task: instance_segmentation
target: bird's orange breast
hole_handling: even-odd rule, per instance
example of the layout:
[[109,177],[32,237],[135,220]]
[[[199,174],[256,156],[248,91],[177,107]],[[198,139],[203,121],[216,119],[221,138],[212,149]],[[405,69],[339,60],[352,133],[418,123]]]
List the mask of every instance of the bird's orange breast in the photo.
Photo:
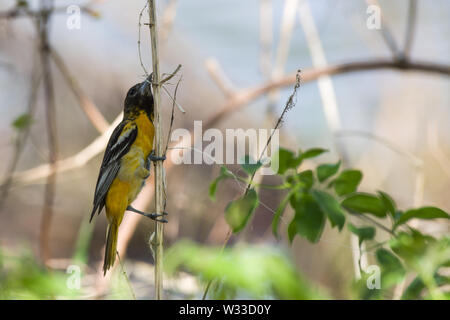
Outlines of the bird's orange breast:
[[145,111],[141,111],[137,117],[135,121],[138,128],[138,132],[137,137],[133,145],[142,149],[143,153],[146,158],[148,157],[153,148],[153,142],[155,130],[153,124],[148,117]]

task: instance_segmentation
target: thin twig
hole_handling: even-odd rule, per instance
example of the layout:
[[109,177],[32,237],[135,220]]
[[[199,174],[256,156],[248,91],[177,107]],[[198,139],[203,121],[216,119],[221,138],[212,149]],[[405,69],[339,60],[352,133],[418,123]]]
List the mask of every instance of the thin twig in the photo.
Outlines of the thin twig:
[[[284,2],[283,14],[280,29],[279,40],[276,52],[274,65],[271,76],[271,79],[277,79],[283,76],[285,67],[289,54],[292,35],[295,25],[295,21],[296,13],[298,6],[298,0],[288,0]],[[277,89],[269,91],[268,96],[269,102],[267,111],[269,117],[274,118],[273,115],[274,107],[277,103],[279,96],[279,91],[280,90]]]
[[358,218],[366,221],[371,223],[381,229],[392,235],[392,236],[396,236],[395,232],[391,230],[385,226],[375,220],[371,218],[366,215],[362,215],[358,213],[354,214],[351,215],[354,216]]
[[160,81],[159,84],[162,85],[166,82],[168,81],[176,75],[181,68],[182,66],[180,63],[175,70],[168,76]]
[[404,46],[403,53],[404,58],[409,58],[414,38],[417,17],[417,0],[410,0],[409,2],[409,6],[407,24],[406,29]]
[[[266,151],[270,143],[275,132],[281,125],[284,120],[284,115],[296,105],[296,99],[297,91],[300,86],[301,76],[301,70],[297,70],[296,81],[293,91],[289,97],[287,102],[270,135],[257,161],[260,162]],[[245,194],[247,194],[251,187],[254,178],[257,171],[254,171],[250,178],[245,191]]]
[[[31,122],[26,127],[21,129],[18,133],[15,144],[14,154],[12,158],[5,177],[1,185],[0,196],[0,206],[2,205],[8,194],[9,189],[11,185],[14,173],[23,151],[31,129]],[[36,108],[37,96],[38,91],[40,82],[42,77],[38,62],[36,58],[32,60],[34,60],[32,73],[31,77],[30,88],[30,94],[28,99],[28,103],[26,115],[30,121],[33,121],[34,116]]]
[[62,57],[58,53],[54,48],[50,48],[50,54],[55,64],[60,71],[66,81],[67,84],[75,96],[79,104],[83,111],[99,133],[104,133],[108,129],[109,125],[108,121],[104,117],[92,100],[84,93],[80,85],[76,79],[70,72]]
[[43,70],[43,76],[46,107],[47,134],[48,136],[49,152],[50,174],[47,179],[45,188],[44,203],[41,224],[40,242],[41,256],[44,263],[50,258],[50,249],[49,245],[50,231],[53,213],[53,206],[56,178],[56,163],[58,155],[58,149],[56,125],[55,104],[54,90],[50,62],[50,52],[48,40],[50,12],[53,5],[53,0],[41,0],[41,15],[39,20],[40,46],[41,61]]
[[[381,22],[382,26],[380,29],[380,31],[385,43],[388,47],[390,50],[394,58],[398,58],[400,53],[395,39],[393,35],[387,22],[383,19],[383,15],[381,15]],[[376,5],[380,10],[381,12],[381,7],[378,1],[379,0],[366,0],[367,3],[372,5]]]
[[174,92],[174,96],[172,106],[171,116],[170,123],[169,127],[167,140],[165,149],[164,154],[166,154],[168,149],[171,135],[172,131],[173,124],[174,120],[174,114],[176,102],[176,98],[179,85],[182,79],[181,76],[177,83]]
[[[388,59],[376,59],[370,60],[333,65],[321,68],[313,68],[309,70],[302,71],[302,82],[304,83],[316,80],[323,75],[330,75],[343,74],[353,72],[374,70],[385,69],[389,69],[405,71],[409,70],[426,72],[439,74],[441,75],[450,76],[450,66],[426,62],[412,61],[404,61],[404,62]],[[262,95],[275,88],[291,86],[296,82],[296,74],[294,73],[277,80],[270,81],[256,87],[244,89],[237,93],[225,103],[221,110],[211,117],[207,123],[209,125],[216,123],[229,113],[234,112]]]
[[[160,91],[161,85],[160,80],[157,27],[156,12],[156,7],[155,0],[148,0],[150,37],[151,45],[153,73],[152,82],[154,101],[154,114],[155,136],[155,144],[156,156],[160,157],[163,156],[163,145],[162,128],[160,98]],[[155,263],[155,299],[160,300],[163,298],[163,232],[164,228],[163,223],[156,222],[156,226],[154,239]],[[164,197],[165,192],[164,187],[164,180],[163,165],[162,161],[155,162],[155,210],[156,214],[162,214],[165,202]]]
[[141,26],[142,26],[141,22],[144,10],[147,8],[148,4],[148,2],[146,2],[145,5],[140,12],[138,22],[138,43],[137,41],[138,47],[138,54],[140,63],[142,68],[144,72],[146,77],[149,75],[147,70],[144,65],[141,54]]
[[[268,146],[269,146],[274,133],[280,126],[282,123],[285,115],[288,111],[294,107],[296,103],[296,99],[297,91],[300,86],[300,81],[301,79],[300,74],[300,70],[298,70],[296,78],[296,83],[293,90],[292,94],[290,95],[286,104],[272,131],[272,132],[267,141],[265,146],[260,155],[258,159],[258,163],[262,159]],[[253,180],[255,176],[255,172],[253,172],[252,176],[251,176],[246,188],[245,187],[244,195],[246,195],[252,186]],[[231,237],[231,230],[229,230],[223,244],[221,253],[228,243],[228,242]],[[211,279],[208,283],[205,289],[203,296],[203,301],[207,295],[211,285],[214,279]]]
[[[229,229],[225,238],[220,252],[219,255],[221,255],[225,249],[227,244],[228,244],[229,240],[231,237],[232,233],[231,229]],[[211,286],[214,279],[211,279],[207,284],[207,285],[205,288],[202,298],[202,300],[205,300],[207,296],[209,290]]]
[[186,113],[186,112],[182,106],[178,103],[166,88],[165,86],[162,86],[162,90],[163,89],[165,94],[170,98],[175,105],[176,105],[180,112],[184,113],[182,114]]
[[423,166],[423,160],[409,151],[395,144],[387,139],[376,135],[372,133],[358,130],[341,130],[334,133],[336,137],[360,137],[372,140],[384,146],[394,152],[406,158],[410,162],[413,167],[419,167]]
[[137,300],[134,290],[128,276],[124,267],[124,265],[120,257],[120,255],[118,251],[117,252],[117,258],[118,256],[119,263],[121,267],[121,272],[124,277],[126,281],[130,291],[132,295],[134,300]]

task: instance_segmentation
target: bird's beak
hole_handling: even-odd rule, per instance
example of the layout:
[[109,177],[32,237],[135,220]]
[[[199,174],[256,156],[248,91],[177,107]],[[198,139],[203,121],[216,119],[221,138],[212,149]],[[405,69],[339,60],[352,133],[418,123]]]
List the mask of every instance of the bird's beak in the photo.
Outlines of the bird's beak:
[[139,90],[141,95],[146,95],[151,94],[151,88],[152,74],[150,74],[147,78],[147,79],[143,81],[141,85]]

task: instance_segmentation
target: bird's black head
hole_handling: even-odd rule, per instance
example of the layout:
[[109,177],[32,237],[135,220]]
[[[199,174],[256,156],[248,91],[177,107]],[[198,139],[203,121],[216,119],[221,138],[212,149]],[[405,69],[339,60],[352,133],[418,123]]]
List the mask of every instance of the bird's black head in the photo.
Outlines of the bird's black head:
[[124,112],[126,116],[130,117],[137,116],[141,111],[145,111],[150,119],[153,119],[154,105],[153,96],[151,90],[151,81],[149,76],[146,80],[141,83],[139,83],[130,88],[125,99],[124,106]]

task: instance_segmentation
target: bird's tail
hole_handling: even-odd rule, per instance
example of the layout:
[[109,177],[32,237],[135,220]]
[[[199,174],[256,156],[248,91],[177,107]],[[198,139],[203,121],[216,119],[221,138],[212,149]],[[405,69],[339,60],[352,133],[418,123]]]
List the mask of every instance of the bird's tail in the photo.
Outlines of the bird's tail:
[[112,221],[108,226],[106,244],[104,262],[103,266],[104,276],[108,270],[113,266],[116,259],[117,243],[118,233],[118,229],[119,225],[116,221]]

